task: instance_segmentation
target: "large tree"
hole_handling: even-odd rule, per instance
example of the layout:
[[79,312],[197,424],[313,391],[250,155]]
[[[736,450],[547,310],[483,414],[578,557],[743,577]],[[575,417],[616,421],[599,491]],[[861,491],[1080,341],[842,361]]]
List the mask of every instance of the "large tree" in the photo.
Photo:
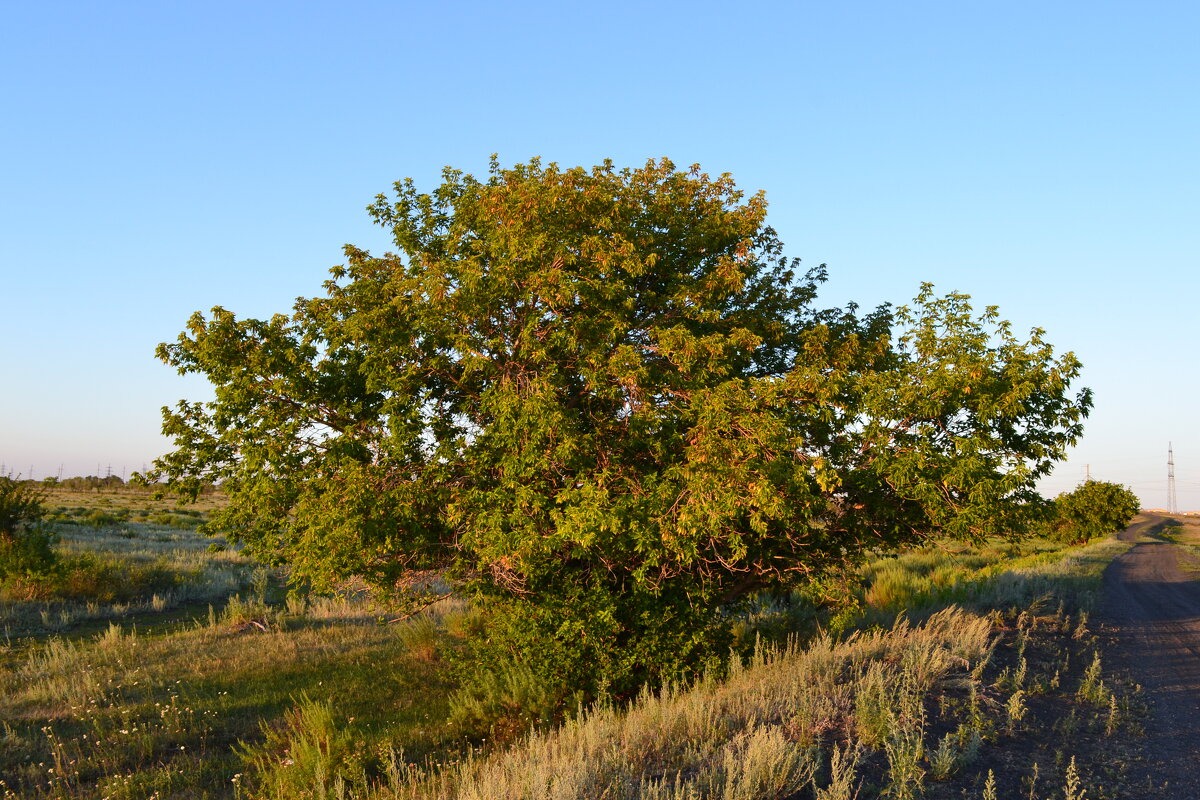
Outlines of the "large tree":
[[324,587],[353,574],[385,587],[422,587],[421,576],[440,575],[506,615],[514,641],[539,641],[538,668],[561,680],[635,682],[692,666],[721,647],[722,612],[757,590],[794,585],[871,547],[903,545],[934,534],[973,538],[1010,530],[1035,496],[1033,485],[1078,437],[1091,397],[1069,391],[1080,365],[1070,353],[1058,357],[1039,331],[1020,339],[992,308],[976,314],[962,294],[935,296],[927,285],[909,308],[819,310],[814,304],[823,267],[799,275],[767,220],[763,194],[745,197],[727,175],[717,178],[661,160],[639,169],[563,169],[535,160],[506,169],[494,162],[486,181],[447,168],[441,186],[426,194],[406,180],[368,209],[377,223],[391,230],[398,252],[375,255],[351,246],[320,297],[298,300],[291,316],[243,320],[221,308],[192,317],[184,334],[157,353],[182,373],[203,373],[215,386],[215,401],[166,408],[164,429],[178,448],[155,464],[157,473],[185,492],[220,481],[232,500],[213,523],[260,557],[290,563],[298,576]]

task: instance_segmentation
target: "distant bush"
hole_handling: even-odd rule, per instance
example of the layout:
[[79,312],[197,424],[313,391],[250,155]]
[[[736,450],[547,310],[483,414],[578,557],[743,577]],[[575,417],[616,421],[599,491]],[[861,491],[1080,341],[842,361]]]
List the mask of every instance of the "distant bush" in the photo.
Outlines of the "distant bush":
[[1124,529],[1139,509],[1140,501],[1128,487],[1113,483],[1090,480],[1083,483],[1072,492],[1060,494],[1053,502],[1053,510],[1047,533],[1049,537],[1067,543],[1079,543]]
[[85,518],[85,523],[94,527],[109,527],[118,525],[127,519],[127,515],[124,515],[119,512],[113,512],[98,510],[93,510]]

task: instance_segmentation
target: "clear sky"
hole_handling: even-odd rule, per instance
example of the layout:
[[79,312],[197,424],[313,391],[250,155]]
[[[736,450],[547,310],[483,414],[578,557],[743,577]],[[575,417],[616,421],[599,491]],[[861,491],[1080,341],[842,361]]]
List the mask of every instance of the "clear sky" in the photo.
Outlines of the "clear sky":
[[742,189],[767,191],[770,220],[794,256],[831,266],[824,302],[905,302],[925,280],[993,305],[1021,328],[1042,326],[1055,346],[1078,353],[1097,403],[1081,445],[1042,488],[1050,495],[1073,487],[1085,474],[1130,485],[1150,507],[1166,505],[1166,445],[1174,441],[1180,506],[1200,509],[1200,423],[1193,412],[1200,389],[1193,351],[1200,296],[1200,97],[1200,5],[1192,2],[684,2],[672,3],[296,2],[68,2],[6,3],[0,18],[0,462],[25,475],[127,473],[170,448],[158,431],[160,406],[208,395],[203,380],[180,377],[152,357],[156,343],[176,337],[191,312],[220,304],[244,316],[287,312],[296,296],[316,294],[347,242],[382,250],[385,240],[362,208],[406,175],[432,189],[444,164],[483,174],[493,151],[508,165],[537,155],[569,167],[613,159],[630,166],[658,156],[733,175]]

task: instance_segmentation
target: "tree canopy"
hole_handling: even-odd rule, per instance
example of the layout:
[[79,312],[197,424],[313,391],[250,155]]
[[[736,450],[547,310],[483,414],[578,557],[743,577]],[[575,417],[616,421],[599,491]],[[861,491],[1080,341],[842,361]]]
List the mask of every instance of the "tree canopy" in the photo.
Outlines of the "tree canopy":
[[1052,513],[1048,528],[1051,537],[1070,543],[1080,543],[1124,529],[1140,509],[1140,500],[1129,488],[1119,484],[1089,479],[1070,492],[1060,494],[1053,502]]
[[992,307],[976,313],[963,294],[936,295],[928,285],[904,307],[821,309],[815,303],[825,267],[802,272],[766,222],[765,196],[741,194],[730,177],[678,170],[666,159],[631,170],[604,165],[564,170],[537,160],[507,168],[494,161],[485,181],[448,168],[439,187],[425,194],[408,179],[368,208],[375,221],[391,231],[397,251],[378,255],[350,246],[319,297],[299,299],[290,315],[245,320],[222,308],[194,315],[177,341],[160,345],[157,355],[182,373],[203,373],[215,387],[215,400],[164,409],[164,429],[177,448],[155,464],[155,474],[185,492],[219,481],[231,502],[212,522],[261,558],[292,564],[297,575],[322,587],[354,574],[387,588],[421,589],[434,574],[507,613],[515,638],[543,642],[539,662],[559,678],[586,666],[593,681],[663,676],[697,663],[722,646],[720,610],[761,589],[789,587],[872,547],[902,545],[934,534],[970,538],[1012,531],[1037,496],[1033,485],[1079,436],[1091,395],[1069,389],[1081,366],[1071,354],[1057,355],[1038,329],[1020,338]]

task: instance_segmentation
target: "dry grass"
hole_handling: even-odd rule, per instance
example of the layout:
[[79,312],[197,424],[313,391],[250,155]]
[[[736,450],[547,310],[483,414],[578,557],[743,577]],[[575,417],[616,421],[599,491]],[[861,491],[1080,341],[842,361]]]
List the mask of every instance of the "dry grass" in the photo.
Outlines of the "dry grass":
[[969,681],[972,670],[990,650],[993,636],[987,618],[948,608],[917,627],[901,621],[890,630],[856,634],[839,643],[826,636],[802,648],[794,645],[734,666],[727,679],[645,694],[626,709],[601,708],[585,712],[552,732],[533,735],[520,746],[433,770],[396,769],[388,786],[363,795],[378,798],[428,798],[432,800],[559,800],[603,797],[615,800],[704,797],[745,800],[787,797],[810,785],[825,796],[837,796],[854,783],[853,753],[864,739],[878,740],[898,776],[892,785],[913,784],[923,729],[923,709],[934,689],[950,678]]
[[[61,487],[47,487],[44,505],[51,513],[66,509],[83,511],[100,510],[127,509],[133,512],[175,511],[183,508],[175,498],[168,496],[157,497],[152,489],[142,489],[138,487],[128,486],[117,489],[91,490],[72,490]],[[215,492],[201,496],[195,504],[187,505],[187,509],[204,513],[226,506],[229,500],[223,493]]]

